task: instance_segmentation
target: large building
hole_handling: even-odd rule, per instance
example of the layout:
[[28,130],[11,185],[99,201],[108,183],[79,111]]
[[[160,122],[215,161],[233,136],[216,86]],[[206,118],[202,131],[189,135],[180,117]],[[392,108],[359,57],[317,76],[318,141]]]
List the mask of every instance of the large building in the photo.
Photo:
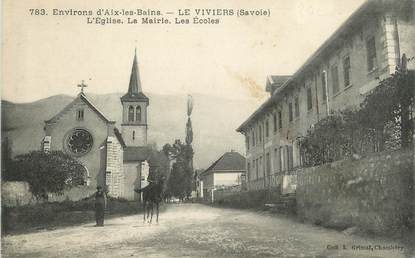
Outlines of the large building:
[[93,189],[97,186],[107,186],[111,196],[135,199],[139,198],[133,190],[141,185],[142,178],[149,171],[147,160],[150,154],[147,144],[147,108],[149,104],[149,100],[142,91],[137,61],[137,55],[135,54],[127,93],[121,97],[121,104],[123,108],[121,132],[115,126],[116,122],[110,120],[96,108],[83,92],[84,85],[79,85],[82,89],[78,96],[51,119],[45,121],[45,135],[42,146],[44,151],[62,151],[71,155],[81,162],[84,166],[85,186]]
[[[236,131],[245,135],[247,164],[247,183],[249,189],[261,189],[267,187],[278,187],[282,185],[289,185],[290,176],[301,164],[298,141],[313,125],[333,111],[351,107],[357,107],[368,93],[378,85],[381,80],[391,76],[404,53],[408,57],[415,57],[415,1],[411,0],[394,1],[390,0],[368,0],[342,24],[292,76],[268,76],[266,90],[270,92],[270,98],[257,109]],[[415,69],[414,62],[408,64],[408,69]]]

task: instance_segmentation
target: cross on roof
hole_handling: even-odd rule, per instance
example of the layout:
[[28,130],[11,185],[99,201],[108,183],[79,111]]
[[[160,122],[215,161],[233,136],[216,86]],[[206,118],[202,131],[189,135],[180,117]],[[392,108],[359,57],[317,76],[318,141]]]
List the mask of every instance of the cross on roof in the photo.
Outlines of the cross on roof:
[[79,83],[78,85],[76,86],[81,88],[81,93],[84,93],[84,88],[89,86],[85,85],[87,84],[84,84],[84,80],[82,80],[80,85]]

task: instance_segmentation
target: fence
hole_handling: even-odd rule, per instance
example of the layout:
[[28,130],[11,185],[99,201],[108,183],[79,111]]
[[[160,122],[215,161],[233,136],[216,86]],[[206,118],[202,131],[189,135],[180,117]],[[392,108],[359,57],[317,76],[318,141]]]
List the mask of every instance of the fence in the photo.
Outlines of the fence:
[[269,193],[273,193],[273,195],[278,196],[282,193],[283,194],[294,193],[296,189],[297,183],[297,173],[301,168],[295,168],[291,170],[286,172],[286,174],[273,174],[266,177],[256,179],[252,180],[246,182],[246,188],[241,185],[231,186],[221,188],[213,190],[213,195],[211,191],[208,199],[215,201],[225,199],[233,195],[248,191],[249,192],[256,192],[260,191]]
[[276,174],[270,175],[264,178],[260,178],[253,180],[247,182],[247,191],[255,191],[267,189],[274,190],[279,190],[284,193],[288,193],[295,192],[297,182],[296,177],[297,179],[297,173],[301,168],[297,168],[293,170],[288,174]]

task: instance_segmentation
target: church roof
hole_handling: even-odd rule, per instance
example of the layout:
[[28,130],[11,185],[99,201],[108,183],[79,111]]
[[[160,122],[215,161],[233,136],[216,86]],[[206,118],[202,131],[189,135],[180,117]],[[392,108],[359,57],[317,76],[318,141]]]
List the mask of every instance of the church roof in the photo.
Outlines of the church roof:
[[149,147],[141,146],[139,147],[126,147],[124,150],[123,158],[124,162],[128,162],[141,161],[147,160],[151,154],[151,150]]
[[124,141],[122,136],[118,129],[115,126],[114,131],[114,133],[116,137],[124,149],[125,147],[126,149],[126,146],[125,141]]
[[224,154],[217,160],[207,169],[203,172],[202,171],[201,176],[216,172],[245,172],[246,170],[245,164],[246,160],[242,155],[237,152],[233,151],[229,152],[227,152]]
[[71,108],[72,108],[76,101],[76,100],[80,99],[81,100],[89,106],[99,117],[107,123],[115,123],[115,121],[112,121],[106,118],[104,114],[96,107],[92,103],[86,96],[85,94],[81,92],[78,95],[73,101],[63,108],[60,112],[50,119],[45,121],[46,124],[54,123],[65,113]]
[[139,71],[137,61],[137,55],[135,51],[135,53],[132,68],[130,78],[129,86],[128,91],[125,95],[121,97],[121,101],[132,101],[143,100],[148,102],[148,98],[144,94],[142,91],[141,87],[141,83]]

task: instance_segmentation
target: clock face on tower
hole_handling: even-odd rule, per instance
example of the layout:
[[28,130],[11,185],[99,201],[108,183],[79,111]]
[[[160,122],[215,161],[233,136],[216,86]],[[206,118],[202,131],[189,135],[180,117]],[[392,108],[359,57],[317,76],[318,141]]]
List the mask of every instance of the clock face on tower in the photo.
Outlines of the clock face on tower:
[[90,151],[93,145],[93,139],[91,133],[84,129],[74,129],[68,133],[65,140],[65,146],[68,151],[73,154],[78,156],[82,156]]

